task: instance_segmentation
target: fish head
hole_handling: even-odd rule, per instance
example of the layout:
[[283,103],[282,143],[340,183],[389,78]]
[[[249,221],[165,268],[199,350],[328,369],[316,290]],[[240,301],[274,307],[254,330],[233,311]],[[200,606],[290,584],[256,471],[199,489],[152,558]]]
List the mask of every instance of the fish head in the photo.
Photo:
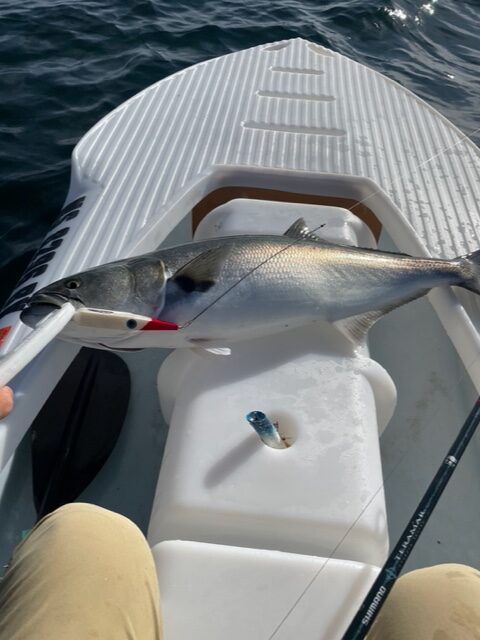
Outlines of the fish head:
[[163,307],[168,274],[164,263],[159,259],[146,256],[105,264],[64,278],[46,286],[34,294],[20,315],[21,321],[33,328],[50,313],[68,302],[78,309],[84,307],[96,309],[104,309],[150,315],[160,312]]

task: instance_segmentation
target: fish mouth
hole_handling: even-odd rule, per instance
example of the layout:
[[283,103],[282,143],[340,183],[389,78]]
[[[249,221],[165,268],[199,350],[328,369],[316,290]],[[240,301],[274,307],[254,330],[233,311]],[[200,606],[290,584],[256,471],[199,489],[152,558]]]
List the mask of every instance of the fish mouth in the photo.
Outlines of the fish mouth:
[[20,314],[21,321],[29,327],[34,328],[48,315],[54,311],[61,308],[66,302],[70,302],[76,307],[84,306],[82,301],[78,298],[72,298],[56,292],[51,292],[47,293],[39,292],[40,293],[34,294]]
[[59,308],[68,301],[69,301],[67,297],[59,293],[36,293],[31,299],[28,303],[28,307],[26,308],[36,305],[47,305],[51,306],[55,308]]

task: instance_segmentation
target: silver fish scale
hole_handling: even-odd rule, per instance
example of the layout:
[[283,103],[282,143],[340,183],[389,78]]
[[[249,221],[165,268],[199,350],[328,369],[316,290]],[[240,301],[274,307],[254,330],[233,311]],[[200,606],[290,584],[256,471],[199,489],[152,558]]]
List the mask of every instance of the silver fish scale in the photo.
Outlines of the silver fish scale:
[[[391,254],[352,249],[328,244],[294,240],[284,237],[266,239],[247,237],[241,238],[211,240],[155,253],[174,272],[194,258],[220,247],[229,249],[217,275],[215,285],[205,292],[186,293],[175,289],[167,294],[165,307],[162,312],[162,319],[183,325],[189,323],[203,337],[211,334],[213,322],[223,334],[226,326],[233,331],[236,326],[248,326],[250,335],[254,335],[257,326],[291,323],[299,324],[320,318],[332,321],[376,309],[389,309],[439,284],[454,284],[461,280],[461,268],[457,263],[449,261],[417,259]],[[191,275],[194,279],[200,260],[192,264]]]

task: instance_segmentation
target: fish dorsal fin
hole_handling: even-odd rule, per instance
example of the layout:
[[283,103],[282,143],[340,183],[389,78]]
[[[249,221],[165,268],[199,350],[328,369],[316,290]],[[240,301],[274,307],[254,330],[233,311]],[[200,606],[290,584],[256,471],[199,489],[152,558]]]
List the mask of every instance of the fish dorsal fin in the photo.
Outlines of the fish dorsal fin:
[[171,280],[186,293],[190,293],[195,291],[204,292],[209,290],[216,282],[225,260],[230,251],[230,247],[216,247],[203,252],[191,260],[185,265],[175,272]]
[[[307,240],[324,244],[326,241],[321,238],[311,231],[306,224],[305,220],[301,217],[294,222],[287,230],[284,234],[284,236],[295,239],[302,240]],[[325,226],[323,223],[321,227]]]
[[375,322],[385,315],[397,308],[407,303],[422,297],[429,290],[424,290],[418,292],[408,298],[394,304],[387,305],[383,308],[369,311],[362,314],[355,315],[339,320],[333,322],[334,326],[355,345],[359,345],[365,342],[368,332]]

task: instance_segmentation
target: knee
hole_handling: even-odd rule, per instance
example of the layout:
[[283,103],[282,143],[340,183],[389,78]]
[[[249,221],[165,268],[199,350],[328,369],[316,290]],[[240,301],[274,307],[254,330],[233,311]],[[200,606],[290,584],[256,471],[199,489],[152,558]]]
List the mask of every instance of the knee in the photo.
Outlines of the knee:
[[415,570],[404,575],[400,578],[395,588],[402,589],[415,589],[424,590],[428,593],[437,592],[442,585],[448,585],[455,589],[460,588],[462,584],[469,583],[473,580],[477,581],[480,576],[480,572],[472,567],[466,565],[454,563],[448,563]]
[[403,640],[413,638],[421,639],[434,637],[434,631],[442,631],[442,637],[456,638],[475,637],[464,633],[477,632],[480,624],[480,572],[469,566],[458,564],[444,564],[416,570],[403,575],[395,584],[368,637],[369,640],[388,638],[392,640]]
[[45,522],[54,523],[59,527],[69,528],[81,525],[91,525],[109,523],[116,528],[129,530],[138,529],[134,523],[126,517],[97,505],[86,503],[70,503],[64,505],[47,515],[44,519]]
[[61,544],[68,541],[84,539],[85,544],[90,544],[95,540],[98,545],[101,541],[110,542],[114,539],[119,543],[124,542],[130,545],[137,543],[145,545],[145,539],[139,528],[129,519],[119,514],[93,504],[81,503],[70,503],[59,508],[45,517],[32,532],[32,537],[48,537],[52,545],[57,541]]

